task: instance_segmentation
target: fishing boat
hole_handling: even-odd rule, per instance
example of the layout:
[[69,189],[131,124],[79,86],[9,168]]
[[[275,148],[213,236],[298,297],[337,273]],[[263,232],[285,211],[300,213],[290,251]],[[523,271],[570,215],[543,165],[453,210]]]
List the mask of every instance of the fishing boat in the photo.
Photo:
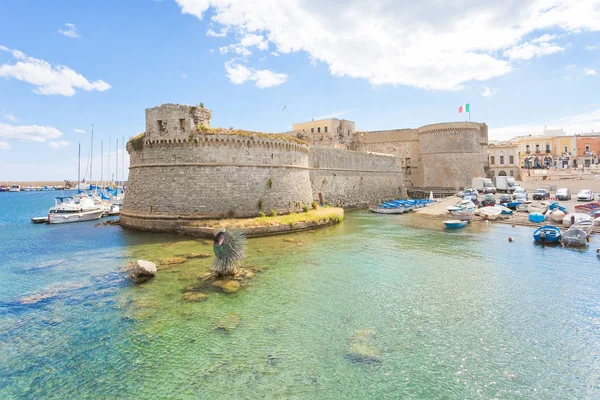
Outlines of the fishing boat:
[[507,215],[511,215],[513,214],[513,210],[505,206],[501,205],[499,205],[493,206],[501,211],[501,214]]
[[522,205],[524,203],[521,201],[513,201],[506,203],[506,207],[507,207],[513,210],[517,210],[518,206]]
[[562,222],[566,214],[562,210],[558,209],[553,209],[555,210],[549,211],[546,213],[547,217],[555,222],[560,223]]
[[20,192],[21,190],[21,189],[20,185],[11,185],[8,190],[10,192]]
[[563,226],[568,227],[569,227],[575,223],[586,220],[593,220],[593,219],[589,214],[579,213],[572,213],[565,215],[562,222]]
[[472,210],[475,208],[475,204],[469,199],[464,199],[462,200],[461,200],[453,206],[446,207],[449,212],[451,212],[463,210]]
[[587,234],[589,235],[593,229],[594,224],[594,220],[583,220],[578,222],[577,222],[570,227],[569,229],[578,229],[582,230]]
[[543,222],[545,220],[545,216],[542,214],[538,212],[534,212],[530,213],[528,218],[530,222],[539,223]]
[[48,223],[52,224],[56,224],[95,220],[100,219],[104,213],[104,209],[95,205],[92,199],[86,196],[77,196],[75,197],[55,197],[55,206],[50,209],[48,213]]
[[389,208],[375,207],[371,207],[370,206],[369,211],[376,213],[385,214],[400,214],[404,213],[404,207]]
[[547,243],[557,243],[561,237],[561,233],[560,229],[554,226],[546,225],[539,228],[534,231],[533,236],[536,242]]
[[582,247],[588,245],[588,239],[589,235],[585,231],[581,229],[571,227],[567,231],[563,233],[561,239],[561,243],[566,246],[573,247]]
[[22,191],[28,192],[36,190],[31,186],[24,186],[26,187],[22,188]]
[[549,203],[548,209],[549,211],[558,210],[559,210],[565,213],[567,212],[567,207],[563,206],[561,206],[558,202],[554,202],[550,204]]
[[465,227],[467,225],[468,221],[454,220],[447,220],[443,222],[447,229],[456,229]]
[[490,207],[484,207],[479,209],[479,213],[484,219],[489,220],[495,220],[499,218],[502,213],[502,211],[495,207]]
[[600,211],[600,203],[587,203],[589,204],[577,205],[574,207],[576,211],[582,213],[586,213],[590,215],[594,215],[597,211]]
[[450,212],[453,217],[458,220],[465,221],[471,220],[472,219],[474,215],[474,211],[473,210],[465,209],[459,209],[461,210],[452,211]]
[[547,202],[542,201],[540,202],[534,202],[530,203],[527,209],[529,213],[535,212],[543,214],[547,211],[550,204]]

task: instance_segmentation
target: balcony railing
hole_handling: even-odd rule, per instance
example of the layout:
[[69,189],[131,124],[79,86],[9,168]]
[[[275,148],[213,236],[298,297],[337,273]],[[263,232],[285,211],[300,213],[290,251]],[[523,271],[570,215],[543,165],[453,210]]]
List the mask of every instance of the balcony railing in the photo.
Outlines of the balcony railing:
[[592,152],[590,151],[586,151],[585,154],[585,156],[591,156],[592,154]]
[[526,150],[525,153],[527,154],[531,154],[531,151],[530,150]]
[[550,149],[546,149],[545,151],[548,155],[549,153],[550,155],[551,151]]

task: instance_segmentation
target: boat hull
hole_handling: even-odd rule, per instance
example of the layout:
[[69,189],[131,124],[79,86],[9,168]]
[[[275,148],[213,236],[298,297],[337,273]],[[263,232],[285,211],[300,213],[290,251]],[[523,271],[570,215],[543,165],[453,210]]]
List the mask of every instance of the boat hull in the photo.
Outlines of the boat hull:
[[539,228],[534,231],[533,235],[535,242],[546,243],[558,243],[562,237],[560,229],[553,226],[547,225]]
[[467,225],[468,221],[452,220],[443,221],[443,222],[446,228],[451,229],[456,229],[465,227]]
[[48,223],[53,224],[60,224],[67,223],[80,222],[100,219],[105,211],[99,208],[99,210],[87,211],[83,212],[71,213],[57,213],[48,215]]
[[575,229],[571,228],[561,236],[561,243],[566,246],[573,247],[585,247],[588,243],[588,234],[584,230],[575,228]]
[[383,208],[371,207],[370,206],[369,211],[376,213],[383,214],[401,214],[405,211],[403,207],[395,208]]

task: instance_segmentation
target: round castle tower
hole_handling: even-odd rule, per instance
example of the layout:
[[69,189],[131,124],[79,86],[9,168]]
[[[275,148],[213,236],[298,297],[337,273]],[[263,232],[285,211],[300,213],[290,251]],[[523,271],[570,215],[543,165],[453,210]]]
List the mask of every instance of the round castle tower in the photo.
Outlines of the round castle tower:
[[121,225],[145,230],[166,231],[178,229],[184,221],[229,217],[256,217],[260,211],[269,214],[274,210],[279,214],[297,210],[312,201],[312,194],[308,163],[308,146],[294,139],[280,136],[240,131],[217,130],[209,128],[211,112],[205,108],[185,105],[167,104],[146,110],[146,132],[130,140],[127,146],[130,157],[130,171],[121,219]]

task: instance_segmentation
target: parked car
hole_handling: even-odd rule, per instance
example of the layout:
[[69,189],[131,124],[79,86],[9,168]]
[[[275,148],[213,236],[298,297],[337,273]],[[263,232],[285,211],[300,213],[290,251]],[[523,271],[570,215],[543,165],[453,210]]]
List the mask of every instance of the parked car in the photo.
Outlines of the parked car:
[[528,201],[529,199],[528,194],[525,188],[519,187],[515,189],[515,190],[513,193],[513,199],[515,200]]
[[538,189],[534,192],[533,196],[533,200],[543,200],[548,199],[550,198],[550,194],[548,190],[546,189]]
[[497,203],[493,194],[486,194],[484,197],[484,198],[481,203],[482,208],[483,207],[489,206],[493,206]]
[[590,201],[594,200],[594,195],[592,191],[587,189],[582,189],[577,195],[578,202],[579,201]]
[[570,189],[566,188],[559,188],[556,192],[555,196],[557,199],[558,200],[571,200],[571,194]]
[[505,205],[507,203],[511,201],[511,196],[508,194],[501,194],[499,198],[499,202],[501,205]]

